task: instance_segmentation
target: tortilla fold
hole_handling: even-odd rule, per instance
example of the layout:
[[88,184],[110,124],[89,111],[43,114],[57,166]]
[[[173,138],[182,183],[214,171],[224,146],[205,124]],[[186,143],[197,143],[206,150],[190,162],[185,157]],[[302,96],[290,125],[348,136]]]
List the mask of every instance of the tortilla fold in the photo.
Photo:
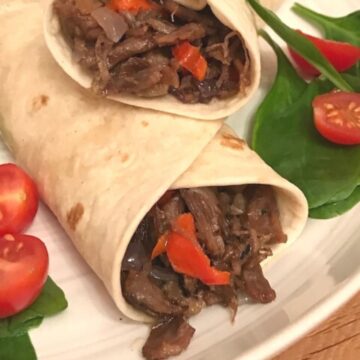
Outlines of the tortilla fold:
[[291,241],[298,237],[304,226],[307,216],[307,202],[300,190],[279,176],[226,127],[220,121],[208,122],[193,120],[145,109],[139,109],[104,99],[92,97],[62,72],[49,53],[43,39],[41,27],[41,8],[38,1],[32,0],[17,1],[2,1],[0,8],[0,40],[0,131],[3,139],[17,160],[34,178],[44,201],[54,213],[79,252],[102,281],[119,309],[129,318],[140,321],[147,321],[147,317],[128,304],[122,296],[120,282],[120,271],[123,256],[135,230],[145,215],[166,190],[173,188],[243,184],[269,184],[275,187],[284,231]]

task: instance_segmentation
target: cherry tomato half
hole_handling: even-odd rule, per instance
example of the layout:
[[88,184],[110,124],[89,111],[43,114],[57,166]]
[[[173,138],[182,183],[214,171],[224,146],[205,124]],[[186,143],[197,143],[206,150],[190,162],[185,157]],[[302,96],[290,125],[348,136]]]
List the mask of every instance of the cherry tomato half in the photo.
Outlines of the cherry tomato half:
[[9,233],[18,233],[25,229],[33,220],[36,214],[38,207],[38,194],[35,183],[33,181],[21,168],[13,164],[4,164],[0,166],[0,236]]
[[33,303],[41,292],[47,278],[49,261],[47,249],[42,241],[35,237],[24,235],[12,235],[8,234],[0,237],[0,318],[11,316],[23,310]]
[[[357,63],[360,59],[360,48],[351,44],[347,43],[323,39],[312,36],[298,30],[296,31],[308,38],[336,69],[340,72],[345,71],[350,68]],[[303,73],[307,75],[314,76],[320,75],[320,72],[312,65],[300,55],[296,52],[289,46],[289,51],[291,56]]]
[[333,143],[345,145],[353,145],[360,144],[360,93],[334,92],[322,95],[316,97],[313,102],[314,118],[315,126],[321,135]]

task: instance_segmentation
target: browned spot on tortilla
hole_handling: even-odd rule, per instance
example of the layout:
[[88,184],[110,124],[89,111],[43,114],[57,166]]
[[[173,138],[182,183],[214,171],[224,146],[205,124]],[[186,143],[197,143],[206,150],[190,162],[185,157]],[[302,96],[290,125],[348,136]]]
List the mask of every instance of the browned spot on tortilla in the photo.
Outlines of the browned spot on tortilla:
[[35,97],[32,102],[32,109],[35,113],[36,112],[40,110],[47,105],[49,101],[49,97],[45,95],[40,95],[36,97]]
[[122,162],[126,162],[129,158],[129,154],[125,153],[123,155],[122,153],[121,160]]
[[67,214],[67,221],[69,225],[71,230],[75,231],[76,229],[77,224],[78,224],[82,217],[84,212],[84,208],[82,204],[81,203],[77,203],[76,205],[72,207],[72,208]]
[[149,125],[150,124],[146,121],[142,121],[142,126],[144,127],[148,127]]
[[222,136],[221,145],[237,150],[242,150],[246,144],[245,141],[231,134],[222,134]]

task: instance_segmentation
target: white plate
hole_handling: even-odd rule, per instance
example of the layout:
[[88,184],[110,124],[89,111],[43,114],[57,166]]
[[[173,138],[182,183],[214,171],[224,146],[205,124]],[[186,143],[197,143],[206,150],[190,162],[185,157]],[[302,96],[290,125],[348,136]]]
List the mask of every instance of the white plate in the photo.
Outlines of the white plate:
[[[328,221],[309,221],[303,236],[266,267],[266,275],[277,292],[277,301],[268,305],[245,305],[240,307],[235,324],[231,325],[228,311],[218,307],[209,308],[191,321],[196,330],[196,335],[189,348],[178,360],[235,360],[245,359],[260,360],[270,357],[283,349],[310,330],[353,295],[360,290],[360,205],[344,216]],[[69,308],[65,313],[45,321],[41,327],[30,333],[40,360],[73,360],[77,359],[98,360],[141,360],[140,351],[148,331],[147,326],[133,323],[121,318],[99,281],[80,257],[50,212],[42,206],[35,222],[28,232],[42,238],[47,244],[51,260],[50,273],[65,292],[69,301]],[[263,43],[264,73],[261,89],[252,103],[246,109],[232,117],[229,122],[243,135],[248,133],[252,114],[270,86],[275,72],[275,58],[267,46]],[[359,0],[343,0],[339,2],[324,0],[302,0],[303,4],[327,14],[335,16],[344,15],[359,8]],[[301,21],[288,10],[293,1],[288,1],[278,13],[291,26],[316,33],[313,28]],[[0,142],[0,163],[11,161],[11,157]]]

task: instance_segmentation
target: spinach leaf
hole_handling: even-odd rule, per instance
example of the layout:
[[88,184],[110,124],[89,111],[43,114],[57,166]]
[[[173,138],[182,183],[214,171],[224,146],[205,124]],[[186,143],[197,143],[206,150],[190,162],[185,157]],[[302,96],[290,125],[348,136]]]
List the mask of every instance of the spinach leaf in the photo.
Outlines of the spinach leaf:
[[27,333],[22,335],[18,336],[4,338],[0,338],[0,360],[37,360],[36,354],[28,334]]
[[296,3],[292,8],[295,13],[307,20],[319,26],[324,30],[325,36],[328,39],[343,42],[347,42],[360,47],[360,11],[357,11],[346,16],[336,18],[323,15],[316,12],[307,8],[300,4]]
[[330,203],[324,205],[310,210],[310,217],[320,219],[327,219],[338,216],[348,211],[360,201],[360,186],[358,186],[351,195],[347,198],[338,202]]
[[345,91],[353,91],[352,87],[347,82],[308,39],[283,23],[277,15],[271,11],[265,8],[256,0],[247,0],[257,14],[288,44],[314,66],[338,88]]
[[9,318],[0,321],[0,338],[5,337],[21,335],[27,332],[31,328],[36,327],[40,325],[44,317],[54,315],[62,311],[67,308],[67,302],[63,292],[53,281],[49,276],[41,293],[36,301],[31,306],[20,313]]
[[300,78],[283,52],[267,35],[263,35],[276,52],[278,60],[278,69],[275,83],[255,115],[255,125],[253,131],[252,146],[267,163],[283,176],[303,190],[309,203],[310,208],[316,208],[329,203],[338,202],[349,198],[360,183],[360,146],[351,147],[339,146],[329,142],[319,135],[313,124],[312,101],[316,95],[329,92],[334,87],[327,79],[316,79],[308,85]]
[[54,315],[66,309],[68,304],[63,292],[53,281],[49,276],[41,293],[35,302],[31,306],[20,313],[11,317],[4,319],[0,319],[0,360],[36,360],[36,354],[29,337],[28,332],[31,328],[39,326],[45,317]]

